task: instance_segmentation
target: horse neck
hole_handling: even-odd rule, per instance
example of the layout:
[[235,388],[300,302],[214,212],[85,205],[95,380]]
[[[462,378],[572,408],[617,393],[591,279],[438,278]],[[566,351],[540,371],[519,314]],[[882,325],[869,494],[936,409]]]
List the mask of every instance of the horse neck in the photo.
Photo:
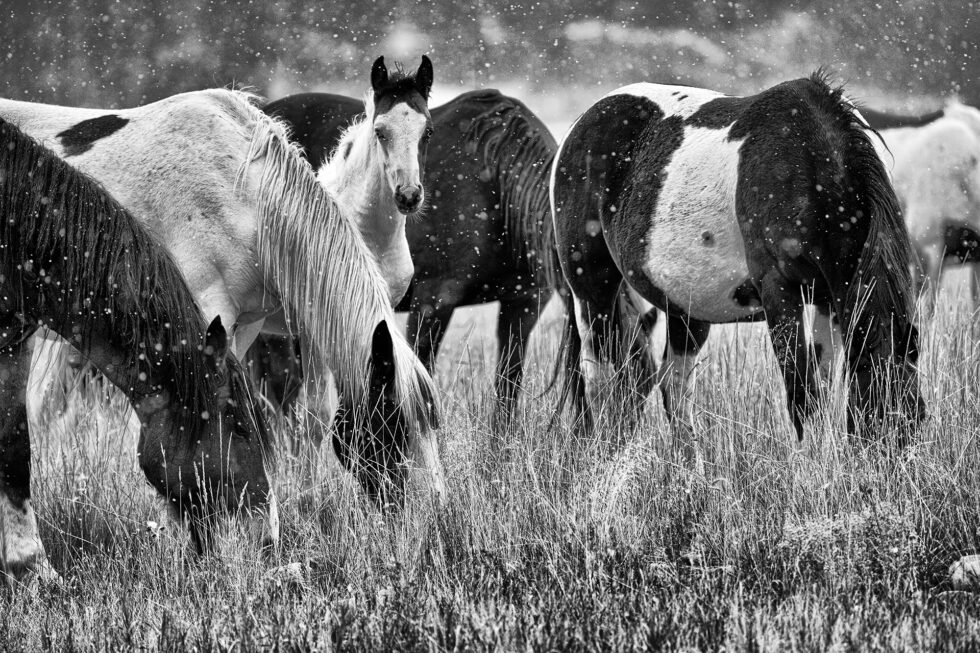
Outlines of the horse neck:
[[371,117],[356,125],[351,141],[351,148],[347,157],[343,157],[345,144],[341,144],[331,161],[321,170],[320,181],[334,197],[341,210],[351,218],[369,247],[376,257],[380,258],[390,249],[397,246],[404,239],[405,217],[398,210],[384,170],[384,159],[375,144]]
[[139,365],[135,356],[112,344],[107,334],[87,326],[81,340],[71,337],[76,328],[59,329],[63,337],[70,338],[73,345],[79,348],[84,356],[107,378],[128,397],[141,421],[145,423],[152,417],[169,411],[172,399],[171,390],[147,373],[152,373],[154,365]]

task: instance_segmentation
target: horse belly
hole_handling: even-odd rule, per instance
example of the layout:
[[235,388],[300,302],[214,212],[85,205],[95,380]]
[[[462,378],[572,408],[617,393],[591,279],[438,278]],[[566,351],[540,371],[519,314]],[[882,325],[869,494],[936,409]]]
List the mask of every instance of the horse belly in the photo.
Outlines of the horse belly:
[[670,303],[684,309],[694,318],[710,322],[727,322],[746,319],[761,311],[761,305],[749,280],[749,273],[744,244],[735,211],[739,142],[727,140],[728,130],[686,128],[683,145],[674,155],[666,170],[663,184],[646,239],[647,262],[644,271],[653,285],[665,294]]

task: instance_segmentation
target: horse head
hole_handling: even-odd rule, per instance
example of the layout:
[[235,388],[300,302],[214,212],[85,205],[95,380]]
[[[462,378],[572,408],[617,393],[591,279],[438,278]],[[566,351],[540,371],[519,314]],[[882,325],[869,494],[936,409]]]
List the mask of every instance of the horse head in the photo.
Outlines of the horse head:
[[911,320],[903,316],[892,315],[888,322],[882,321],[866,330],[858,328],[853,338],[850,364],[852,372],[850,394],[852,410],[848,415],[848,431],[858,434],[870,425],[894,426],[898,435],[897,444],[906,444],[909,436],[926,417],[925,405],[920,392],[918,369],[919,333]]
[[[203,356],[207,375],[214,380],[214,393],[203,406],[174,405],[169,393],[163,392],[134,403],[142,425],[139,450],[140,463],[147,477],[168,500],[179,516],[189,516],[192,537],[200,553],[210,549],[212,528],[219,514],[243,512],[250,517],[253,533],[266,547],[278,542],[278,518],[276,502],[266,471],[269,436],[263,413],[253,403],[247,377],[238,361],[228,351],[227,334],[217,316],[206,331],[203,344],[187,343],[175,348],[171,355],[188,357]],[[172,372],[160,366],[162,375]]]
[[427,146],[432,133],[432,123],[427,104],[433,80],[432,63],[424,54],[421,63],[415,74],[405,75],[400,70],[390,75],[382,56],[374,62],[371,73],[373,108],[369,113],[373,128],[375,141],[382,154],[386,176],[398,210],[407,215],[418,211],[424,200],[423,178]]
[[378,322],[373,334],[369,366],[368,397],[357,406],[349,400],[343,400],[335,418],[334,449],[342,464],[353,473],[369,496],[380,505],[401,505],[404,500],[410,451],[411,419],[396,392],[396,367],[392,337],[386,321]]

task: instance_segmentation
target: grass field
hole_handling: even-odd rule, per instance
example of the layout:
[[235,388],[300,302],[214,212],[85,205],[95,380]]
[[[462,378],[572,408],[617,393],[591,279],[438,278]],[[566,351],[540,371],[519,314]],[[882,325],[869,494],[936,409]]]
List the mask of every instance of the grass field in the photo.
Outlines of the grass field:
[[980,521],[980,458],[978,454],[980,365],[979,326],[961,301],[945,301],[924,337],[923,382],[931,416],[917,443],[896,459],[886,459],[878,448],[850,442],[839,427],[840,403],[817,416],[799,445],[792,434],[770,348],[758,327],[717,329],[696,377],[705,476],[694,475],[679,465],[657,395],[650,400],[642,424],[627,432],[606,412],[592,438],[575,440],[564,429],[548,429],[555,397],[539,395],[558,333],[554,312],[534,336],[530,397],[505,441],[507,457],[496,461],[489,450],[492,308],[464,311],[455,322],[436,374],[446,402],[442,445],[450,492],[444,510],[415,505],[402,515],[382,516],[360,499],[350,482],[321,464],[313,490],[303,491],[296,466],[284,458],[276,471],[282,523],[282,548],[272,560],[247,547],[232,523],[217,555],[201,560],[189,552],[185,533],[159,519],[160,502],[148,492],[135,462],[133,434],[122,427],[124,410],[117,402],[96,410],[77,404],[77,427],[35,440],[34,496],[49,557],[65,579],[62,585],[16,586],[0,594],[0,650],[200,649],[579,650],[940,650],[980,648],[980,600],[950,587],[946,569],[960,555],[976,551]]

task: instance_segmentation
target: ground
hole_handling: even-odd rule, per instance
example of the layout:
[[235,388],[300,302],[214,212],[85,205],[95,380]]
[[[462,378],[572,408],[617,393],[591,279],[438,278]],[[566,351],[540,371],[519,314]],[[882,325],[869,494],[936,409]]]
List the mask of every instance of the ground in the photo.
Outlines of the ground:
[[442,443],[450,493],[442,511],[416,504],[404,514],[380,515],[346,481],[321,467],[313,490],[301,491],[297,468],[285,457],[277,468],[282,524],[282,548],[269,560],[250,548],[231,525],[217,555],[201,560],[189,552],[184,532],[159,518],[160,503],[146,488],[133,456],[134,436],[123,428],[120,403],[78,411],[79,423],[68,433],[50,433],[36,442],[34,492],[44,540],[63,584],[16,586],[0,594],[0,650],[89,650],[131,648],[246,650],[277,645],[285,649],[505,650],[544,649],[919,650],[980,647],[980,601],[950,587],[946,571],[954,559],[977,550],[980,468],[975,436],[980,429],[978,324],[961,297],[949,296],[924,334],[922,370],[930,417],[917,442],[897,458],[887,459],[880,448],[850,441],[840,427],[840,402],[815,418],[798,444],[783,408],[784,399],[764,330],[752,326],[718,330],[697,373],[698,422],[706,465],[703,478],[678,465],[658,397],[651,398],[641,425],[624,431],[609,412],[591,437],[575,439],[564,428],[548,429],[555,397],[542,393],[559,326],[553,309],[534,338],[529,391],[500,461],[489,450],[493,306],[465,311],[454,324],[436,374],[446,402]]

